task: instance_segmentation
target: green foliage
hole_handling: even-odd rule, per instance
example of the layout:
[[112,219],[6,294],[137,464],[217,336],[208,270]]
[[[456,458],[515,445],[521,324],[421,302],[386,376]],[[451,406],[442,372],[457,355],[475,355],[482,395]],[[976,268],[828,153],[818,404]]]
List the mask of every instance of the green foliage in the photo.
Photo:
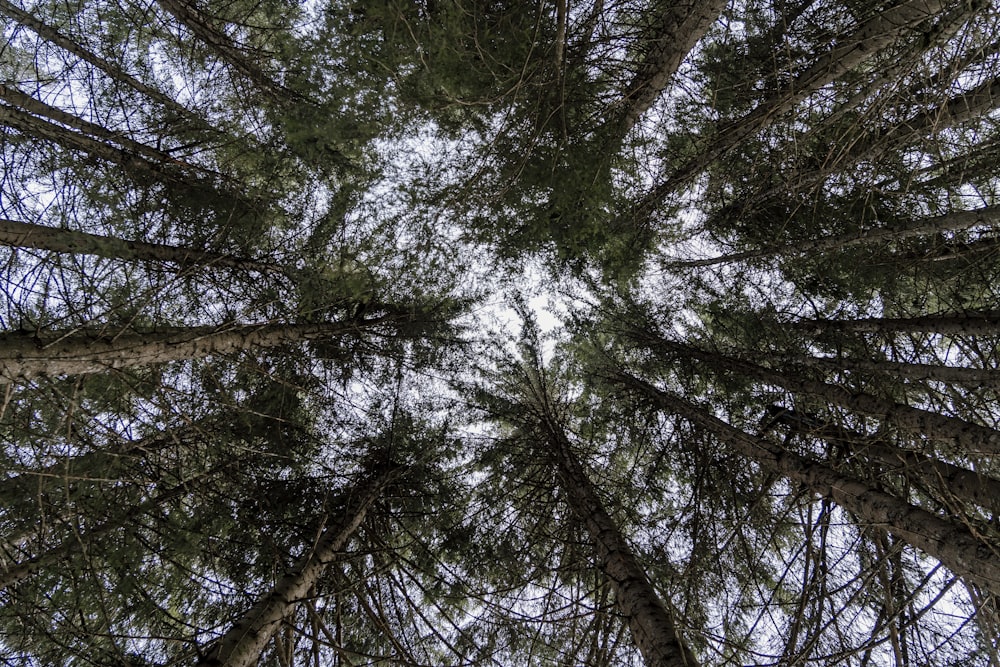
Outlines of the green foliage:
[[[945,463],[993,485],[1000,476],[994,451],[962,438],[997,426],[998,337],[982,326],[998,313],[996,96],[976,87],[997,78],[998,7],[990,3],[904,3],[912,24],[878,49],[876,33],[852,50],[868,58],[848,71],[812,67],[898,3],[747,1],[727,5],[633,127],[621,123],[631,95],[657,78],[649,66],[683,37],[663,27],[687,9],[657,0],[621,2],[168,0],[146,4],[0,1],[6,45],[0,52],[0,78],[62,114],[54,118],[5,98],[0,105],[0,218],[195,251],[190,261],[138,261],[107,248],[100,257],[3,235],[2,324],[11,348],[0,354],[0,626],[0,654],[13,664],[193,664],[346,516],[367,473],[401,466],[270,638],[259,664],[638,664],[643,660],[567,471],[574,460],[702,664],[995,664],[1000,621],[995,589],[909,544],[920,537],[898,517],[945,521],[991,554],[997,548],[995,508],[942,477]],[[136,344],[134,365],[71,376],[16,378],[26,360],[98,359],[118,336],[189,329],[246,336],[283,328],[280,340],[160,361],[173,344]],[[895,506],[886,518],[836,506],[853,483]],[[986,210],[976,224],[902,234],[919,221],[976,208]],[[956,426],[955,438],[906,425],[906,407]],[[799,427],[777,418],[783,409],[804,415]],[[330,323],[333,336],[293,332]],[[895,447],[904,466],[874,448]],[[976,334],[955,325],[978,317]],[[788,460],[812,471],[795,477]]]

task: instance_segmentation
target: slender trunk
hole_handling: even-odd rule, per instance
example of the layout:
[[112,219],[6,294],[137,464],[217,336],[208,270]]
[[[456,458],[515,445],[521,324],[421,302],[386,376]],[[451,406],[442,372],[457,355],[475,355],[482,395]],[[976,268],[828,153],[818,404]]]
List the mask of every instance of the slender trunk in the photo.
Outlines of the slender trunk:
[[175,264],[180,267],[205,266],[240,269],[264,273],[295,273],[285,267],[235,256],[164,244],[134,241],[30,223],[0,219],[0,244],[13,247],[38,249],[59,253],[91,254],[107,258],[129,261],[149,261]]
[[137,178],[163,180],[198,190],[215,190],[208,182],[185,173],[179,166],[185,164],[175,160],[164,163],[157,163],[139,155],[33,115],[22,110],[0,104],[0,125],[6,125],[35,138],[51,142],[69,150],[79,150],[99,159],[120,166]]
[[796,354],[781,354],[755,353],[754,357],[768,362],[816,369],[833,373],[844,371],[889,375],[899,378],[920,382],[933,381],[979,389],[985,387],[1000,389],[1000,370],[945,366],[927,364],[839,357],[835,358],[825,358]]
[[888,400],[863,392],[850,390],[840,386],[802,378],[716,353],[677,343],[664,341],[665,347],[689,358],[701,360],[711,367],[724,372],[736,372],[761,381],[781,386],[791,392],[819,397],[835,405],[889,422],[901,430],[935,439],[953,442],[966,453],[993,456],[1000,454],[1000,431],[954,417],[949,417]]
[[264,648],[281,624],[282,620],[304,599],[332,561],[334,561],[365,518],[367,512],[390,482],[404,470],[401,466],[387,465],[379,468],[352,488],[346,495],[343,510],[335,516],[328,514],[323,523],[328,522],[314,548],[307,552],[289,572],[285,573],[269,592],[233,625],[231,629],[197,662],[199,666],[245,667],[257,663]]
[[965,241],[947,241],[923,251],[914,251],[894,254],[887,257],[884,262],[876,262],[880,265],[900,265],[906,263],[922,263],[934,265],[949,262],[967,266],[984,260],[986,255],[996,257],[1000,251],[1000,238],[984,237],[975,240]]
[[917,81],[907,89],[907,98],[928,102],[938,97],[931,97],[932,93],[927,91],[935,91],[944,90],[965,72],[974,66],[980,67],[989,62],[992,58],[1000,53],[1000,39],[996,39],[992,42],[978,47],[973,47],[956,59],[947,63],[932,74],[928,74],[925,79]]
[[929,134],[939,132],[966,122],[984,117],[1000,105],[1000,77],[986,81],[970,91],[957,95],[939,106],[853,141],[838,141],[835,145],[841,148],[840,153],[829,157],[820,168],[807,171],[791,170],[783,177],[781,186],[764,192],[751,198],[745,205],[751,206],[775,196],[787,197],[788,193],[813,187],[829,177],[865,160],[872,160],[891,150],[921,141]]
[[[945,16],[927,33],[926,39],[909,44],[906,53],[892,66],[879,70],[875,80],[865,82],[863,89],[838,106],[836,110],[826,117],[805,135],[803,139],[832,125],[843,116],[857,112],[867,100],[877,99],[880,107],[885,103],[901,102],[905,100],[911,100],[918,94],[918,90],[911,89],[901,94],[893,94],[890,90],[882,94],[879,89],[885,86],[894,84],[911,72],[922,68],[922,62],[927,51],[932,44],[940,46],[948,43],[969,20],[971,15],[963,8],[958,11]],[[939,71],[936,77],[932,77],[919,86],[920,90],[937,86],[943,72]],[[958,65],[959,69],[952,70],[954,63],[948,69],[952,74],[962,71],[967,65]]]
[[76,330],[63,333],[48,333],[33,337],[25,332],[0,334],[0,380],[11,381],[41,375],[73,375],[105,372],[109,370],[222,354],[253,348],[265,348],[306,341],[325,339],[400,320],[401,316],[385,315],[371,319],[348,319],[338,322],[307,324],[265,324],[162,328],[148,333],[127,332],[116,334],[103,330]]
[[0,0],[0,14],[5,14],[33,31],[45,40],[63,49],[72,55],[102,71],[112,79],[125,84],[134,90],[147,96],[152,100],[187,120],[197,127],[207,127],[207,123],[161,91],[140,81],[112,63],[62,34],[58,29],[43,22],[28,12],[5,0]]
[[[746,116],[721,127],[699,154],[681,166],[639,201],[632,212],[632,216],[639,217],[648,214],[661,200],[681,187],[735,146],[824,86],[834,81],[908,33],[924,35],[923,23],[946,11],[948,3],[943,0],[905,0],[878,13],[849,35],[836,39],[832,49],[817,59],[813,64],[790,82],[786,89],[764,101]],[[966,6],[966,15],[973,15],[978,6]]]
[[897,537],[937,559],[956,574],[975,580],[994,593],[1000,592],[1000,555],[996,548],[976,538],[966,527],[909,504],[900,499],[872,488],[857,480],[838,473],[826,465],[805,458],[776,445],[750,435],[722,421],[696,405],[664,392],[633,376],[621,373],[620,380],[648,396],[665,409],[710,432],[737,452],[835,502],[867,523],[882,527]]
[[47,104],[14,87],[0,83],[0,99],[33,115],[51,120],[102,140],[112,142],[134,155],[140,156],[154,164],[178,166],[193,171],[207,171],[204,169],[184,162],[150,146],[138,142],[124,135]]
[[566,39],[567,7],[567,0],[555,0],[556,4],[556,15],[557,13],[554,60],[554,69],[559,80],[563,79],[563,62]]
[[158,4],[229,65],[259,87],[262,91],[281,102],[304,101],[301,96],[279,84],[265,74],[225,33],[213,26],[216,20],[207,15],[197,7],[194,0],[157,0]]
[[551,454],[574,514],[585,524],[597,551],[600,568],[615,594],[616,604],[621,614],[626,617],[634,640],[648,666],[696,667],[697,660],[681,638],[671,613],[660,599],[613,520],[604,508],[582,466],[572,451],[568,440],[560,427],[547,418],[543,424]]
[[771,424],[780,423],[806,436],[822,439],[840,446],[846,447],[852,456],[860,456],[879,463],[903,475],[922,482],[924,486],[935,491],[934,495],[943,501],[950,497],[985,508],[1000,515],[1000,481],[964,468],[913,451],[890,445],[879,439],[848,431],[837,426],[823,423],[807,415],[777,406],[770,406],[768,411]]
[[810,319],[791,322],[786,325],[795,329],[807,331],[812,335],[820,335],[830,332],[874,333],[890,335],[904,333],[925,333],[952,336],[994,336],[1000,334],[1000,311],[984,311],[964,313],[944,313],[906,318],[891,318],[827,319]]
[[860,232],[799,241],[786,245],[729,254],[706,259],[669,262],[670,267],[687,268],[702,267],[735,262],[781,256],[814,256],[821,253],[877,242],[901,240],[945,232],[961,231],[978,226],[988,227],[1000,223],[1000,206],[992,206],[979,209],[955,212],[929,218],[920,219],[904,224],[867,230]]
[[674,4],[662,10],[663,19],[656,27],[656,34],[646,36],[645,40],[649,43],[648,53],[642,66],[625,88],[619,102],[620,110],[617,114],[615,136],[619,143],[634,126],[638,120],[656,101],[689,52],[717,19],[726,6],[728,0],[690,0],[681,4]]
[[[957,186],[978,178],[988,179],[995,175],[995,167],[1000,157],[1000,139],[986,139],[964,151],[961,155],[948,159],[939,159],[929,165],[911,173],[914,183],[918,183],[926,191],[941,187]],[[872,190],[880,191],[899,180],[893,176],[876,183]],[[923,181],[918,178],[927,174],[937,174]]]
[[81,547],[85,549],[95,541],[125,526],[143,514],[189,492],[193,483],[200,481],[216,473],[221,467],[217,467],[171,488],[109,520],[71,536],[62,543],[39,554],[10,567],[0,573],[0,591],[21,581],[42,569],[52,569],[58,563],[80,553]]

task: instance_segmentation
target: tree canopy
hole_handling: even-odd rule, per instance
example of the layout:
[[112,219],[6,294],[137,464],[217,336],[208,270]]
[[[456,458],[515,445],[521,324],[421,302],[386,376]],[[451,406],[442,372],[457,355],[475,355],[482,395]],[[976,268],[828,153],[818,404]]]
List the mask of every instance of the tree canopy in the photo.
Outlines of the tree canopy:
[[0,0],[0,466],[0,661],[13,665],[657,665],[919,665],[1000,667],[1000,111],[1000,4],[992,0],[700,0],[489,1],[229,0]]

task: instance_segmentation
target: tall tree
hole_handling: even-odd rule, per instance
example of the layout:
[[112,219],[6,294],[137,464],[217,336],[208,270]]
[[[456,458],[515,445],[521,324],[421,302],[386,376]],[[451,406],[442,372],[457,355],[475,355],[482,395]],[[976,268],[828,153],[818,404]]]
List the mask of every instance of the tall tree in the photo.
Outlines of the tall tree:
[[364,520],[369,509],[387,485],[404,470],[400,466],[389,463],[383,463],[369,473],[368,477],[357,482],[355,486],[342,494],[342,507],[336,508],[339,516],[327,515],[323,517],[323,524],[315,545],[301,557],[292,570],[284,574],[274,587],[220,638],[199,661],[198,665],[225,665],[234,667],[250,665],[258,660],[263,649],[277,630],[283,618],[305,599],[310,590]]
[[[0,655],[15,664],[659,664],[998,665],[998,512],[998,254],[998,0],[724,0],[372,1],[202,0],[0,0],[0,347]],[[512,332],[514,320],[537,321],[547,334]]]
[[[681,636],[671,610],[659,597],[618,527],[606,510],[594,486],[588,477],[567,435],[561,414],[568,409],[551,385],[552,381],[542,363],[533,326],[528,322],[524,354],[527,358],[510,364],[508,372],[515,376],[505,381],[513,384],[514,395],[505,399],[514,402],[504,410],[503,418],[516,420],[514,424],[527,432],[525,437],[540,439],[533,447],[538,454],[548,460],[556,472],[576,520],[584,523],[597,555],[598,566],[613,594],[617,608],[627,620],[634,641],[647,665],[697,665],[698,661]],[[487,410],[491,401],[487,399]]]

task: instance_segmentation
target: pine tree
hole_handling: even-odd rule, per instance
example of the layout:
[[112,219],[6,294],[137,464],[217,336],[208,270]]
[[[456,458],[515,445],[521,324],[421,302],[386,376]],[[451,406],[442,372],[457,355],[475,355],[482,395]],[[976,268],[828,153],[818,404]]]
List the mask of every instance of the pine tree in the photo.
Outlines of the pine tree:
[[164,0],[148,3],[0,0],[4,42],[0,66],[0,655],[13,664],[580,664],[999,665],[1000,606],[998,321],[997,189],[1000,10],[994,0],[806,0],[573,2]]

